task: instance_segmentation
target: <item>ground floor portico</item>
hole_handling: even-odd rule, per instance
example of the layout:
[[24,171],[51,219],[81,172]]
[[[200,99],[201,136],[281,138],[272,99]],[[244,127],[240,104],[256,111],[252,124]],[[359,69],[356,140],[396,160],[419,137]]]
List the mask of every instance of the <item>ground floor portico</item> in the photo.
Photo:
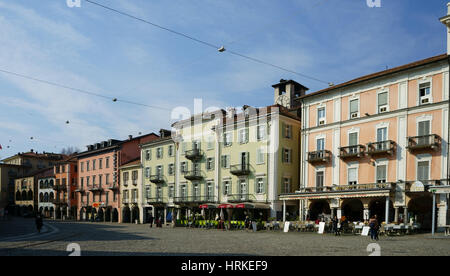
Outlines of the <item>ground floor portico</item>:
[[111,206],[105,207],[104,207],[83,206],[78,210],[78,214],[77,219],[81,221],[89,221],[110,222],[119,222],[119,212],[117,208],[109,207]]
[[[294,194],[281,195],[280,198],[284,203],[284,217],[286,216],[288,204],[294,204],[298,206],[300,216],[299,221],[329,221],[335,217],[352,222],[367,222],[372,217],[376,215],[379,222],[383,222],[386,224],[419,224],[422,230],[431,231],[433,226],[440,227],[449,224],[448,215],[448,194],[434,199],[435,204],[433,204],[433,193],[429,186],[415,183],[389,183],[362,185],[328,187],[324,188],[306,188]],[[433,206],[440,211],[433,212]],[[442,181],[437,181],[433,183],[442,183]],[[284,218],[285,221],[290,219]]]

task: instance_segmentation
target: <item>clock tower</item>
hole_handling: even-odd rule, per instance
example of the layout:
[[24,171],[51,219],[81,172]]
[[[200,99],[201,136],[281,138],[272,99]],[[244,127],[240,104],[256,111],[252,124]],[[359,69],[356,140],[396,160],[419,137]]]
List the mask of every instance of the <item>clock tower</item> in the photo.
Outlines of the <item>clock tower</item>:
[[300,106],[300,102],[298,98],[306,94],[309,89],[306,87],[292,80],[287,80],[281,79],[279,83],[272,86],[275,89],[274,94],[274,104],[278,104],[285,107],[289,109],[295,108]]

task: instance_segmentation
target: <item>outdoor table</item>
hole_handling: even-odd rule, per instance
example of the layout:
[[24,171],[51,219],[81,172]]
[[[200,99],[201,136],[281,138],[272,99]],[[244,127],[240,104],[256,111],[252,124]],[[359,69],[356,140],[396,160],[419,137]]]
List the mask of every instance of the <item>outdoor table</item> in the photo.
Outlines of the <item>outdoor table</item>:
[[357,234],[361,233],[362,229],[363,229],[364,225],[355,225],[355,234]]

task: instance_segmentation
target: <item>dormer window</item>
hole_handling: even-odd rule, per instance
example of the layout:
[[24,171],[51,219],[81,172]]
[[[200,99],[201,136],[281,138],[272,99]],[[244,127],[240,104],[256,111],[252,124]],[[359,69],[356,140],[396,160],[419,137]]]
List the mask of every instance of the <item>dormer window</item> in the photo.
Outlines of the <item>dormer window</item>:
[[419,104],[421,105],[431,103],[431,82],[424,82],[426,83],[421,83],[419,86]]

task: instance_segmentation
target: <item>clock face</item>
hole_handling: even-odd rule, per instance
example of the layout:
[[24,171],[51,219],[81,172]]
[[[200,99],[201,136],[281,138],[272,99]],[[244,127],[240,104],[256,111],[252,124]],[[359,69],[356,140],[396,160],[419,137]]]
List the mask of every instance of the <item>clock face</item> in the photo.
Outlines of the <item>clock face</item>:
[[276,103],[285,107],[289,107],[290,104],[289,99],[286,95],[280,95],[277,99]]

